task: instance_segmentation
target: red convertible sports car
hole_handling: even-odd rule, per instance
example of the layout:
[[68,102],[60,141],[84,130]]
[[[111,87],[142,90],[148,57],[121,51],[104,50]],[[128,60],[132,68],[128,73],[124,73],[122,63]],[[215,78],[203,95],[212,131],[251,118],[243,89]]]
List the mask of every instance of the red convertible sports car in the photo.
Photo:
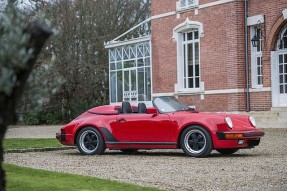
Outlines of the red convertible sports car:
[[139,103],[138,106],[131,106],[129,102],[123,102],[121,106],[114,106],[110,105],[97,107],[91,109],[85,112],[68,124],[61,128],[61,132],[56,134],[56,138],[64,145],[76,145],[80,152],[87,155],[100,154],[104,153],[105,149],[117,149],[126,152],[134,152],[140,149],[182,149],[187,156],[198,157],[204,157],[209,155],[213,149],[223,154],[232,154],[241,149],[250,148],[259,145],[260,138],[264,136],[264,131],[255,128],[256,124],[254,118],[246,115],[225,114],[203,113],[198,112],[179,102],[175,97],[166,96],[164,97],[158,97],[153,100],[154,108],[146,108],[145,103]]

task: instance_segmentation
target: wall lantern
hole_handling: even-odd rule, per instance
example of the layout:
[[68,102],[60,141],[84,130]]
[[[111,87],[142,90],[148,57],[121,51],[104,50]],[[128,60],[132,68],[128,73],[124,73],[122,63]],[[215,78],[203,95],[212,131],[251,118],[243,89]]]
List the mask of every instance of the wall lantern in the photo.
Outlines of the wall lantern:
[[255,32],[255,33],[252,39],[251,40],[252,46],[255,47],[260,47],[261,45],[261,41],[264,42],[265,42],[265,24],[264,19],[260,19],[262,20],[258,20],[258,21],[254,28]]
[[253,38],[251,40],[253,48],[254,47],[259,47],[260,45],[260,39],[258,34],[255,34]]

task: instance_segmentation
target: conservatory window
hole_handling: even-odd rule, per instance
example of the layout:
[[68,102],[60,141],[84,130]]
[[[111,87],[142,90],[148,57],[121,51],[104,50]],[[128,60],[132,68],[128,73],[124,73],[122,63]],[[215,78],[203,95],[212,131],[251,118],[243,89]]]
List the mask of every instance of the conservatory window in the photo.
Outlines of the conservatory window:
[[255,27],[251,27],[251,37],[255,36],[254,35],[258,36],[259,40],[258,46],[254,47],[251,44],[251,65],[252,83],[252,88],[262,88],[263,86],[263,80],[262,55],[262,33],[261,29],[259,29]]
[[151,69],[150,46],[150,42],[141,42],[143,43],[132,44],[114,48],[109,50],[110,77],[110,102],[113,103],[125,101],[151,101]]

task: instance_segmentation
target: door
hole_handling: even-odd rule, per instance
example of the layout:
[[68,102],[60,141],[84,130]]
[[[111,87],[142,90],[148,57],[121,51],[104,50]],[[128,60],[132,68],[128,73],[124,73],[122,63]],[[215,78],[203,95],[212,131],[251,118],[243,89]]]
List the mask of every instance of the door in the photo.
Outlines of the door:
[[137,87],[136,68],[129,68],[124,70],[124,79],[123,77],[124,85],[124,91],[123,93],[124,97],[124,101],[136,101],[137,99]]
[[287,51],[284,53],[279,53],[279,106],[287,106]]
[[272,58],[272,102],[273,107],[286,107],[287,105],[287,52],[286,50],[284,51],[276,51],[272,52],[271,56]]
[[119,142],[145,142],[150,143],[155,142],[159,143],[164,142],[170,142],[171,138],[171,122],[169,116],[166,114],[160,114],[156,115],[152,114],[144,114],[135,113],[131,114],[121,114],[117,116],[117,133],[120,138]]

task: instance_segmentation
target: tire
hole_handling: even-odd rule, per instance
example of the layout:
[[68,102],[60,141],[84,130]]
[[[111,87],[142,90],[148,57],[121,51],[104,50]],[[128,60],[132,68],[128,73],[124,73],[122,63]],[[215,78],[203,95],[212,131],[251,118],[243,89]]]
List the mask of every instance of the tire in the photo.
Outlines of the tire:
[[76,144],[78,149],[82,154],[89,155],[95,155],[95,154],[99,155],[104,153],[105,149],[105,145],[104,140],[101,134],[96,128],[92,127],[86,127],[82,129],[81,129],[77,136],[76,140]]
[[211,136],[208,131],[204,128],[200,126],[190,126],[185,129],[182,133],[180,139],[180,145],[182,149],[187,156],[195,157],[199,157],[199,158],[208,156],[211,152],[213,149],[213,145]]
[[136,153],[138,150],[139,149],[121,149],[122,152],[128,154]]
[[230,148],[232,149],[216,149],[216,151],[220,153],[225,155],[229,155],[233,154],[239,150],[240,149],[234,148]]

